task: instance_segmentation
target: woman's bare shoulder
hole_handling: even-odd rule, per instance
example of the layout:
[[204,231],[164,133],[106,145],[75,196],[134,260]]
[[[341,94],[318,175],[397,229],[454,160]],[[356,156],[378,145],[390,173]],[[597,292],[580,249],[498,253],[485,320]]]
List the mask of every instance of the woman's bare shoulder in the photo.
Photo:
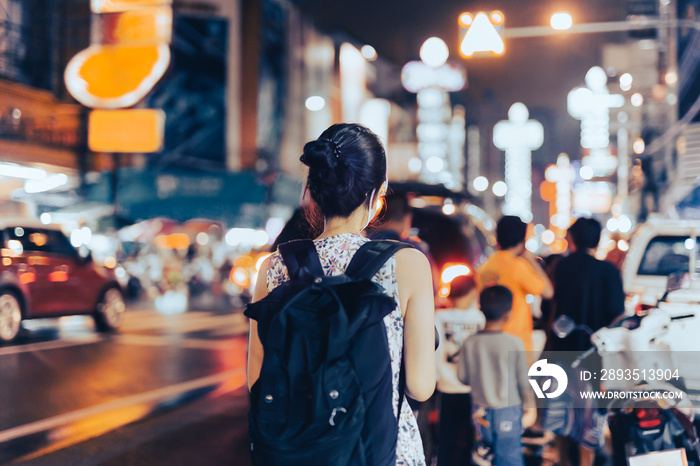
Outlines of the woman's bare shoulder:
[[419,275],[427,274],[427,276],[431,276],[430,263],[424,253],[414,248],[406,248],[397,252],[396,256],[397,270],[397,274],[404,275]]

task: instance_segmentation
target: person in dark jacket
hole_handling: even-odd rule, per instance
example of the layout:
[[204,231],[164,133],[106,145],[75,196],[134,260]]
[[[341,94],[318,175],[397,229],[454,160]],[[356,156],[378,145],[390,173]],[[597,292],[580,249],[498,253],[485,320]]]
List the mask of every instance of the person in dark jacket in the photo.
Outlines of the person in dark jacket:
[[[571,253],[559,261],[554,272],[554,319],[562,314],[570,317],[577,325],[586,326],[593,332],[609,324],[624,312],[624,293],[620,272],[612,263],[595,259],[594,254],[600,240],[601,224],[593,218],[579,218],[569,227],[568,234]],[[564,339],[553,338],[551,349],[557,351],[584,351],[591,346],[590,337],[585,331],[576,331]]]

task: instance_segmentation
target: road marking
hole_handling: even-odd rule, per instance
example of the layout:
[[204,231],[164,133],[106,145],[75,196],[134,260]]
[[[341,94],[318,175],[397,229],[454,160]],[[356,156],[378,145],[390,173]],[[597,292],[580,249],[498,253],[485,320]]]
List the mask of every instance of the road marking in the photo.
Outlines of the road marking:
[[95,343],[104,340],[100,335],[91,335],[85,337],[64,339],[57,341],[34,343],[23,345],[0,348],[0,356],[16,354],[33,351],[37,351],[62,348],[80,345]]
[[156,403],[193,390],[226,383],[232,379],[236,380],[236,389],[245,384],[245,368],[238,368],[221,373],[161,388],[91,407],[55,416],[5,430],[0,432],[0,443],[52,429],[93,416],[134,405],[146,403]]

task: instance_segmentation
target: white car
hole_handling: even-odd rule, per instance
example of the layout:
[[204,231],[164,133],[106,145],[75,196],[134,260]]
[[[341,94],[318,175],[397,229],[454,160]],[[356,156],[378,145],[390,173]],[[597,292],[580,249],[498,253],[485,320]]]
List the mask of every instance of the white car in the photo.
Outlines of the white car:
[[658,299],[664,295],[668,275],[674,272],[689,272],[692,279],[691,288],[674,292],[669,302],[700,302],[700,278],[697,274],[700,270],[700,254],[698,254],[698,237],[700,233],[700,220],[651,219],[638,227],[631,241],[630,247],[622,266],[623,285],[630,302],[640,303],[646,306],[655,305]]
[[[698,251],[698,237],[700,233],[700,220],[651,219],[639,227],[632,239],[629,250],[622,267],[623,286],[628,297],[626,305],[628,314],[639,313],[646,316],[645,308],[649,308],[649,315],[642,320],[647,323],[637,329],[618,328],[601,330],[599,338],[615,343],[616,348],[610,347],[611,351],[624,349],[638,356],[649,350],[653,353],[666,354],[663,350],[670,350],[675,367],[679,368],[698,412],[700,415],[700,374],[697,369],[697,353],[700,349],[700,257]],[[671,292],[654,310],[658,301],[666,292],[668,275],[674,272],[688,272],[690,281],[685,288]],[[643,360],[648,360],[650,356],[644,356]]]

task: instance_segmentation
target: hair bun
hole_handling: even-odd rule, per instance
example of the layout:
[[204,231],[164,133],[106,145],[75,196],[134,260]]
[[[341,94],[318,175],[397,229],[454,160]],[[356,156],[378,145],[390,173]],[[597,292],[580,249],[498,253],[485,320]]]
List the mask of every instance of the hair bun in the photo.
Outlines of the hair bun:
[[304,147],[303,154],[300,160],[310,168],[313,168],[321,170],[333,169],[337,163],[335,144],[329,139],[320,138],[306,144]]

